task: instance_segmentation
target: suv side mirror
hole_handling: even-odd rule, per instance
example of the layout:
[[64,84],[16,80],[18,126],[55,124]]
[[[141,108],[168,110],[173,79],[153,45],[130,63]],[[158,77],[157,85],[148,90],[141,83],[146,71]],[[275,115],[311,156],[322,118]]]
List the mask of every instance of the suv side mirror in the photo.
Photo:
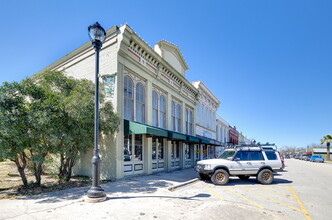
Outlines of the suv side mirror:
[[234,161],[240,161],[240,158],[234,158]]

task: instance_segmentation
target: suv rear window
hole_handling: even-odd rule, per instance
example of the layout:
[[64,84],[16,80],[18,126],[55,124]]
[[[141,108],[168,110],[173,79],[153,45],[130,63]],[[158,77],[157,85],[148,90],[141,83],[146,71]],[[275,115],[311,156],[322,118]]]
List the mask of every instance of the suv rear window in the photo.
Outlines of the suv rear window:
[[277,160],[277,156],[275,152],[273,151],[265,151],[266,157],[267,155],[268,160]]
[[264,160],[264,158],[261,151],[251,151],[250,154],[250,159],[253,160]]

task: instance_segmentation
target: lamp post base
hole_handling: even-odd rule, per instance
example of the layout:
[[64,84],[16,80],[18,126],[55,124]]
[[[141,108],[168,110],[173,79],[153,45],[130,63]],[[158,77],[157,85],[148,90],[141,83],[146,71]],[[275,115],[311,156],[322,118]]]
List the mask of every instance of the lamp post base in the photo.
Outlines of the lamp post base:
[[96,203],[105,201],[107,197],[105,196],[106,197],[96,198],[90,198],[86,196],[84,199],[84,202],[92,203]]
[[[91,187],[87,192],[87,197],[86,201],[88,200],[93,200],[94,202],[98,202],[105,201],[106,199],[106,194],[103,189],[99,186],[97,187]],[[91,202],[93,201],[89,201]]]

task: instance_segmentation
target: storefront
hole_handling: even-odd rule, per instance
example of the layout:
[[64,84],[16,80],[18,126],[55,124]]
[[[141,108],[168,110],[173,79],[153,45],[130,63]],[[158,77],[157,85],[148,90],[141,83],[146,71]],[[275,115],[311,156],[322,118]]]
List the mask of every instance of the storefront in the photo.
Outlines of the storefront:
[[149,173],[169,171],[173,170],[193,167],[196,161],[195,152],[202,140],[193,136],[155,127],[140,123],[127,120],[124,120],[124,143],[123,147],[124,153],[123,165],[124,176],[138,175],[144,173],[149,174]]

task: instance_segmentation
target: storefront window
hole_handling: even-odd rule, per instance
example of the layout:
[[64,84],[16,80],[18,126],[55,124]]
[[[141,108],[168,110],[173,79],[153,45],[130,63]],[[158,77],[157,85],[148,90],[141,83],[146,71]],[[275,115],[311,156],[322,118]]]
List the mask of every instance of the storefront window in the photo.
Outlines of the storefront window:
[[152,160],[156,160],[157,156],[156,157],[157,153],[157,143],[156,138],[152,138]]
[[208,149],[208,157],[211,158],[215,158],[215,147],[211,146],[209,146]]
[[186,159],[190,159],[191,157],[190,146],[187,144],[185,144],[185,157]]
[[172,144],[171,158],[174,159],[180,158],[179,157],[179,143],[175,141],[173,141]]
[[131,135],[125,135],[124,138],[124,161],[131,161],[132,155],[132,140]]
[[158,159],[160,160],[164,159],[164,149],[163,142],[161,138],[156,139],[158,140]]
[[142,155],[143,155],[142,139],[142,135],[135,135],[135,155],[134,160],[138,161],[142,161],[143,159]]
[[207,159],[208,158],[208,154],[207,145],[203,145],[203,159]]

